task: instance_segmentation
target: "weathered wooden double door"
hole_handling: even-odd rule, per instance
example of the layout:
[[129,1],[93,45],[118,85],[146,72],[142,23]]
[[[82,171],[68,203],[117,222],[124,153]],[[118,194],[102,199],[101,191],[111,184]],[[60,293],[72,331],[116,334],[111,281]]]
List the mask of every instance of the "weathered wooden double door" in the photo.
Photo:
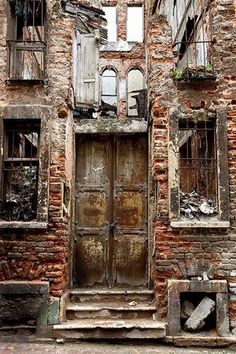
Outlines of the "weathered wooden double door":
[[83,135],[78,138],[77,143],[76,184],[76,205],[75,212],[76,216],[74,250],[74,285],[82,287],[134,287],[147,285],[147,267],[148,249],[147,226],[147,140],[146,135],[138,134],[134,135],[119,135],[115,136],[107,135],[102,136],[96,135],[91,136]]

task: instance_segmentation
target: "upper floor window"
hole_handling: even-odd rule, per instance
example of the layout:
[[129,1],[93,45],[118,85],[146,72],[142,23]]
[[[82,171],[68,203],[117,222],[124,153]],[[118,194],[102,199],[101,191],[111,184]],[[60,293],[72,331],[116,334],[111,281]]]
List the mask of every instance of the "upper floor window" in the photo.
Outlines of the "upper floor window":
[[8,47],[8,67],[7,80],[43,80],[45,71],[45,52],[46,48],[45,39],[45,4],[44,0],[9,0],[8,39],[7,43]]
[[215,79],[213,60],[213,44],[211,32],[211,16],[209,17],[209,10],[204,2],[191,0],[187,2],[185,1],[176,0],[173,5],[173,12],[170,12],[168,18],[171,24],[174,44],[173,45],[174,54],[176,59],[176,70],[174,73],[174,77],[181,79],[202,79],[206,78]]
[[117,75],[115,70],[107,68],[103,71],[102,76],[102,92],[101,97],[102,103],[101,101],[102,109],[103,113],[107,113],[111,114],[109,115],[116,114],[117,110],[118,97],[117,96]]
[[128,116],[137,116],[143,118],[144,118],[145,114],[146,98],[146,93],[144,89],[144,77],[142,71],[139,69],[132,69],[128,72],[127,83],[128,92],[127,103],[127,110]]
[[127,9],[127,27],[126,40],[130,42],[142,42],[143,40],[144,33],[144,28],[143,24],[144,24],[143,12],[143,8],[140,4],[140,6],[128,6]]
[[108,42],[116,42],[117,40],[117,10],[116,6],[104,6],[103,8],[107,22],[107,29],[108,31],[107,36]]

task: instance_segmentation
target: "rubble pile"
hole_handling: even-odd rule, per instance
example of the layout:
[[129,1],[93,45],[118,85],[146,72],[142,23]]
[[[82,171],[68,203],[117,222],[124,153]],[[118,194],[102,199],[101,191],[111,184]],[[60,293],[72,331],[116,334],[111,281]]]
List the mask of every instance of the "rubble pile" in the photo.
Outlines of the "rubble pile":
[[206,215],[208,216],[213,215],[217,213],[217,209],[214,201],[205,197],[199,197],[198,193],[194,191],[190,192],[192,193],[180,192],[180,212],[184,217],[188,219],[193,219],[195,218],[200,219],[201,215]]
[[185,321],[184,328],[185,330],[190,331],[198,331],[203,328],[206,324],[206,320],[208,319],[210,314],[215,310],[215,301],[210,298],[207,296],[205,296],[196,307],[193,303],[187,300],[184,301],[181,308],[181,318]]

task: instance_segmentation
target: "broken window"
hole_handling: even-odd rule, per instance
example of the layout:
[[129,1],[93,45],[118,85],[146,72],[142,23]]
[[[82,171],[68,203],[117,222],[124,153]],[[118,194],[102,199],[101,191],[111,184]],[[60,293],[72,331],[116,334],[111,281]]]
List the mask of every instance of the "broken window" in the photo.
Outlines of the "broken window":
[[228,198],[229,194],[228,166],[227,155],[227,135],[226,112],[223,110],[219,110],[215,113],[206,112],[203,110],[194,110],[189,115],[175,112],[170,115],[169,134],[169,165],[168,169],[169,173],[170,196],[170,212],[171,226],[176,227],[185,226],[186,224],[198,227],[207,227],[211,225],[217,226],[220,221],[220,227],[229,227],[229,202]]
[[114,69],[106,68],[102,73],[102,93],[101,98],[102,100],[101,105],[101,109],[103,114],[115,115],[117,112],[117,99],[118,101],[117,94],[117,75],[115,70]]
[[210,23],[211,25],[210,11],[206,4],[202,1],[197,2],[193,1],[186,2],[180,1],[182,2],[176,2],[176,6],[174,7],[172,17],[169,19],[172,25],[173,41],[174,42],[173,47],[174,54],[176,58],[176,72],[174,72],[174,77],[176,74],[178,79],[191,79],[214,78],[214,67],[212,57],[212,50],[213,42],[211,39],[211,32]]
[[140,6],[128,6],[127,9],[127,25],[126,40],[130,42],[142,42],[143,40],[144,30],[143,26],[144,22],[143,13],[143,8],[140,4]]
[[127,106],[128,116],[137,116],[143,118],[145,117],[146,99],[146,92],[144,89],[144,77],[142,71],[139,69],[132,69],[128,72],[127,85],[128,89],[128,93]]
[[3,177],[1,199],[1,219],[9,221],[29,221],[35,219],[37,215],[37,197],[38,175],[39,162],[38,158],[39,154],[39,123],[33,123],[31,125],[23,120],[4,120],[4,141],[3,164]]
[[46,48],[45,37],[45,4],[44,0],[9,0],[8,39],[7,43],[8,47],[8,71],[7,80],[43,80],[45,72],[45,52]]
[[103,9],[104,13],[105,11],[105,15],[107,22],[107,29],[108,31],[107,36],[108,42],[113,42],[117,41],[117,13],[116,6],[104,6]]
[[217,214],[217,185],[216,168],[217,164],[216,153],[215,121],[199,121],[179,120],[179,158],[180,180],[180,211],[183,216],[190,219],[196,218],[200,218],[201,215],[212,215]]

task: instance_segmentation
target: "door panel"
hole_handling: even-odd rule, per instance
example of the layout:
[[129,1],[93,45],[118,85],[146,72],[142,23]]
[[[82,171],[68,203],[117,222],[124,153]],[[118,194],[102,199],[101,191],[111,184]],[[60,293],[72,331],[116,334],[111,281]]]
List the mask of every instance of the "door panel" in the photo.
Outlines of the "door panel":
[[88,138],[80,137],[78,142],[77,155],[77,173],[76,175],[78,183],[85,186],[93,186],[100,185],[104,186],[107,185],[109,176],[109,167],[108,162],[109,156],[109,148],[108,139],[104,137]]
[[146,275],[147,253],[147,238],[142,234],[135,234],[123,233],[121,234],[117,233],[115,237],[114,248],[114,256],[115,283],[118,285],[141,286],[145,286],[147,282]]
[[133,186],[137,184],[146,185],[147,173],[147,156],[146,158],[147,150],[147,140],[145,136],[135,136],[137,135],[131,137],[121,136],[117,138],[116,146],[116,181],[118,185],[129,185]]
[[78,285],[83,286],[102,285],[104,286],[108,284],[108,250],[109,230],[108,226],[109,220],[109,190],[110,186],[109,179],[109,165],[110,143],[108,137],[94,137],[79,137],[77,144],[76,183],[76,203],[75,207],[76,211],[75,244],[75,278]]
[[91,190],[87,190],[83,192],[79,192],[77,196],[79,201],[77,208],[77,214],[79,221],[80,227],[87,228],[96,228],[103,227],[107,221],[108,209],[107,200],[108,202],[108,197],[107,192],[103,192],[99,190],[97,191]]
[[118,226],[127,228],[144,228],[146,219],[145,210],[146,209],[144,193],[137,191],[125,191],[121,192],[118,192],[115,197],[115,213]]
[[114,191],[115,195],[114,202],[114,218],[116,223],[114,249],[114,284],[118,285],[123,284],[129,284],[130,286],[141,285],[145,286],[147,283],[147,141],[145,136],[138,135],[132,136],[122,136],[116,137],[115,154],[115,180]]
[[108,238],[106,234],[106,230],[103,230],[103,235],[99,234],[83,234],[76,243],[75,250],[75,268],[77,280],[80,285],[87,286],[92,286],[95,284],[106,284],[108,275],[108,266],[107,262],[108,256],[107,254],[108,250]]
[[134,136],[101,136],[79,137],[77,147],[76,188],[76,212],[75,257],[74,266],[76,284],[82,286],[101,286],[118,287],[127,286],[131,287],[147,285],[147,163],[147,141],[145,136],[138,134]]

